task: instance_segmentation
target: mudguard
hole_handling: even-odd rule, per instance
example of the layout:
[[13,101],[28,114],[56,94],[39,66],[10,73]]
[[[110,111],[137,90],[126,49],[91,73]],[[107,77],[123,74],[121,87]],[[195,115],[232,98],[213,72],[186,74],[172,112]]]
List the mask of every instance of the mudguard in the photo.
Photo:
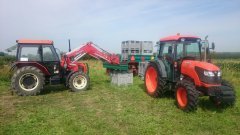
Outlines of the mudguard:
[[159,72],[160,73],[162,78],[167,78],[167,74],[165,66],[162,60],[158,60],[154,61],[150,61],[148,62],[153,63],[157,65]]
[[51,75],[47,69],[42,65],[36,62],[26,62],[28,63],[24,62],[14,62],[16,63],[12,64],[10,71],[12,71],[16,69],[16,68],[20,68],[24,66],[31,66],[35,67],[39,69],[46,75]]

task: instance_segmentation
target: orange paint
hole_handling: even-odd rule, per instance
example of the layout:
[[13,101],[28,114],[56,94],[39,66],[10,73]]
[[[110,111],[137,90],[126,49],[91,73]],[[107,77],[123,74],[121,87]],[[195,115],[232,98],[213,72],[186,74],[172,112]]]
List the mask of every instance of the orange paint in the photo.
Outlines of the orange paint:
[[184,60],[182,63],[181,68],[181,73],[184,75],[186,75],[192,78],[197,86],[203,86],[203,85],[207,87],[213,86],[211,85],[203,84],[200,80],[200,79],[195,69],[196,66],[204,69],[210,71],[218,71],[220,70],[217,66],[210,63],[199,61],[188,60]]
[[176,41],[180,39],[181,38],[200,38],[196,36],[186,35],[182,35],[178,34],[180,35],[176,35],[165,37],[160,39],[160,42],[169,41]]
[[51,40],[37,40],[25,39],[21,39],[16,41],[18,44],[42,44],[49,45],[53,45],[53,41]]
[[187,106],[187,92],[185,88],[181,87],[180,86],[177,90],[177,101],[181,109],[182,108],[183,108]]
[[147,70],[146,74],[145,78],[146,76],[146,83],[147,91],[150,93],[152,93],[156,91],[157,87],[157,72],[155,68],[151,67],[150,66]]

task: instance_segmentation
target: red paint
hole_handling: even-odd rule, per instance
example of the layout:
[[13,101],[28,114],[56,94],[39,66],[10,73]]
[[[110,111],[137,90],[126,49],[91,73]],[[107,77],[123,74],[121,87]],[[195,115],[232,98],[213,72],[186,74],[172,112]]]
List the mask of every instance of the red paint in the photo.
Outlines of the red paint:
[[27,66],[31,66],[36,67],[42,71],[45,75],[51,75],[47,69],[48,68],[46,68],[42,65],[36,62],[15,62],[15,65],[19,68]]
[[218,71],[220,70],[217,66],[210,63],[199,61],[188,60],[184,60],[181,65],[181,73],[184,75],[186,75],[190,77],[194,80],[195,84],[195,85],[200,86],[210,87],[211,86],[218,86],[221,84],[217,85],[212,85],[206,84],[201,82],[195,69],[196,66],[207,70],[210,71]]
[[133,56],[131,56],[130,60],[133,61],[135,61],[135,57]]
[[160,39],[160,42],[163,41],[161,42],[166,41],[176,41],[180,39],[181,38],[198,38],[200,37],[189,35],[175,35],[166,37]]
[[19,44],[38,44],[49,45],[53,45],[53,41],[51,40],[37,40],[25,39],[22,39],[15,41]]
[[[65,63],[67,66],[67,70],[72,71],[78,71],[79,66],[83,68],[84,72],[87,72],[87,66],[82,63],[80,63],[77,61],[83,57],[83,56],[87,54],[97,59],[99,59],[109,62],[107,63],[116,64],[120,64],[120,60],[118,55],[112,54],[109,53],[96,46],[96,45],[91,42],[88,42],[82,46],[73,50],[72,51],[65,54],[65,57],[62,57],[61,61],[61,65],[63,68]],[[74,60],[70,60],[73,58],[75,58]]]

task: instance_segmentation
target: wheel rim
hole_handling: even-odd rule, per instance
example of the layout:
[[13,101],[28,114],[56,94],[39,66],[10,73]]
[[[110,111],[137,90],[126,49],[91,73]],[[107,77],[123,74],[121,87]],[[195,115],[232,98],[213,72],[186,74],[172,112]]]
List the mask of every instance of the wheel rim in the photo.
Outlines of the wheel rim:
[[76,76],[73,80],[73,86],[77,89],[81,89],[85,88],[87,84],[87,80],[84,76],[80,75]]
[[157,87],[157,71],[154,69],[156,68],[150,67],[147,69],[146,76],[146,83],[147,91],[151,93],[155,91]]
[[187,103],[187,92],[185,88],[179,87],[177,90],[177,101],[180,107],[182,108],[186,107]]
[[22,89],[26,91],[31,91],[33,90],[38,86],[39,82],[38,78],[35,74],[29,73],[25,73],[27,74],[24,74],[20,77],[19,81],[19,85],[21,88]]

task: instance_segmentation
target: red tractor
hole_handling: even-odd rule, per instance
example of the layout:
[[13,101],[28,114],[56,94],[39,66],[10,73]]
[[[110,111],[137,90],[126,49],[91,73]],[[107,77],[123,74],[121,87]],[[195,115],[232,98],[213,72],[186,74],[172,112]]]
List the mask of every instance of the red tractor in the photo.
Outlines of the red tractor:
[[[198,100],[199,96],[209,96],[210,100],[217,104],[222,104],[233,105],[235,102],[235,92],[232,86],[221,78],[221,70],[215,65],[211,63],[206,61],[206,55],[203,55],[209,53],[209,47],[207,40],[201,41],[200,37],[192,36],[186,36],[178,34],[178,35],[171,36],[160,39],[160,42],[157,43],[159,47],[157,56],[155,60],[150,62],[147,67],[145,72],[144,79],[147,94],[153,97],[159,97],[163,95],[166,91],[171,91],[175,93],[176,102],[179,108],[185,111],[192,111],[197,109]],[[216,48],[214,44],[212,44],[212,49]],[[205,51],[201,52],[203,48]]]
[[108,53],[91,42],[89,42],[76,49],[72,50],[61,57],[53,45],[53,41],[49,40],[17,40],[17,61],[12,65],[11,71],[14,71],[11,81],[12,88],[17,94],[22,96],[35,95],[39,94],[42,90],[45,84],[64,84],[68,87],[70,87],[72,91],[76,92],[88,89],[89,86],[88,65],[77,61],[87,54],[98,59],[101,59],[108,62],[112,64],[119,64],[119,57],[116,55]]

